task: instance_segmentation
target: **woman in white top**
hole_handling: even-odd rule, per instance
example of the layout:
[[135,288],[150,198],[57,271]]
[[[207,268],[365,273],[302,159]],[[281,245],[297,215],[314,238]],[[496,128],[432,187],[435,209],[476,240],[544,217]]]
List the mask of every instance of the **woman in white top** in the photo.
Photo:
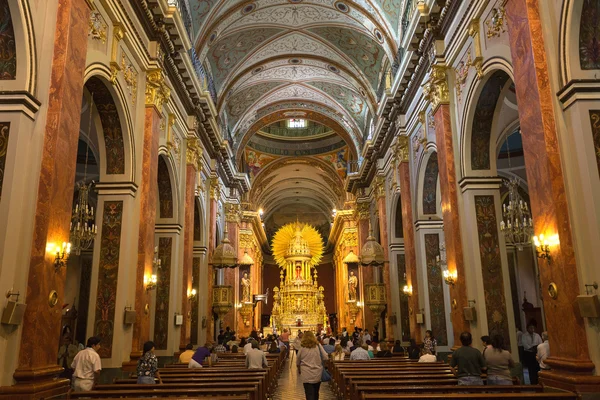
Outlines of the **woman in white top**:
[[301,342],[301,346],[298,351],[296,362],[299,374],[304,387],[306,400],[318,400],[322,374],[323,370],[323,366],[322,362],[327,359],[327,353],[317,341],[315,336],[310,330],[304,333]]
[[345,359],[345,354],[341,346],[339,344],[335,346],[335,350],[334,351],[331,355],[333,361],[341,361]]

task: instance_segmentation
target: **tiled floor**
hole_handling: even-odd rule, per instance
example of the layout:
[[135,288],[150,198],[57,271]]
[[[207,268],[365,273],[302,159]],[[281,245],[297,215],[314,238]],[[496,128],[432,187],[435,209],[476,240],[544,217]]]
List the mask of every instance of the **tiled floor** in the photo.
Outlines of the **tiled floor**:
[[[273,396],[273,400],[304,400],[305,398],[303,386],[298,377],[297,369],[294,362],[291,363],[291,369],[290,367],[290,363],[288,360],[284,365],[282,374],[279,379],[278,386]],[[322,383],[320,389],[320,395],[319,400],[337,400],[337,399],[330,387],[329,383]]]

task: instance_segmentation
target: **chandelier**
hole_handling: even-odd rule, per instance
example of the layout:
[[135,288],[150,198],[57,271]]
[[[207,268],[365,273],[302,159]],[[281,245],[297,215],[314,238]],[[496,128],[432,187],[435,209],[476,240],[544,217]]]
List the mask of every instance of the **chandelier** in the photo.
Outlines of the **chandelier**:
[[[76,255],[80,255],[82,250],[86,250],[90,248],[97,233],[97,227],[95,223],[94,207],[90,205],[89,198],[90,191],[95,181],[87,182],[87,168],[89,152],[89,145],[86,145],[86,151],[83,182],[78,183],[78,199],[72,212],[70,228],[70,241],[72,250]],[[89,104],[90,110],[88,129],[88,135],[91,134],[92,111],[93,99],[93,95],[92,93]]]
[[[519,184],[516,177],[512,177],[509,181],[504,183],[508,188],[508,192],[509,200],[508,205],[503,204],[503,219],[500,224],[500,229],[503,233],[507,244],[512,244],[521,252],[524,246],[531,243],[533,232],[533,225],[530,211],[526,202],[523,200],[518,191]],[[507,139],[508,165],[509,171],[511,167],[510,160],[510,150],[508,146],[509,135]]]

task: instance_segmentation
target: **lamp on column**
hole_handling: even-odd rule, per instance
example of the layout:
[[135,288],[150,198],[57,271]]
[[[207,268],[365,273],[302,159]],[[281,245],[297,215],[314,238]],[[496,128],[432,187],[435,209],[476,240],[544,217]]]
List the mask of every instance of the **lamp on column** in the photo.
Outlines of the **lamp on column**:
[[211,264],[216,268],[234,268],[238,266],[238,262],[235,249],[230,243],[228,237],[228,233],[227,222],[225,225],[224,236],[220,244],[214,250],[212,259],[210,264]]
[[[508,187],[509,205],[503,204],[503,218],[500,224],[500,230],[504,235],[505,239],[508,244],[513,244],[519,251],[523,250],[523,247],[531,243],[533,234],[533,223],[527,203],[523,200],[518,191],[519,185],[516,177],[512,177],[504,184]],[[511,134],[506,138],[508,161],[508,168],[510,171],[511,167],[509,141]]]
[[457,278],[457,270],[450,271],[447,265],[446,250],[445,244],[443,242],[439,248],[440,255],[436,255],[436,265],[440,271],[442,271],[444,282],[449,285],[455,285]]
[[384,251],[382,246],[375,240],[370,220],[369,221],[369,234],[366,241],[361,250],[360,263],[364,266],[382,266],[385,262]]
[[161,268],[161,260],[158,256],[158,247],[154,247],[154,253],[152,265],[152,271],[150,275],[144,275],[144,283],[146,287],[146,291],[154,290],[157,286],[158,279],[157,278],[157,270]]
[[[93,180],[87,183],[87,170],[89,154],[89,145],[86,145],[86,150],[83,181],[78,184],[78,198],[72,213],[70,228],[70,241],[72,245],[72,250],[76,255],[80,255],[82,251],[90,248],[97,233],[97,227],[95,223],[94,207],[89,204],[89,194],[91,189],[94,184]],[[89,109],[90,109],[87,134],[91,136],[91,131],[93,103],[93,92],[90,98]]]

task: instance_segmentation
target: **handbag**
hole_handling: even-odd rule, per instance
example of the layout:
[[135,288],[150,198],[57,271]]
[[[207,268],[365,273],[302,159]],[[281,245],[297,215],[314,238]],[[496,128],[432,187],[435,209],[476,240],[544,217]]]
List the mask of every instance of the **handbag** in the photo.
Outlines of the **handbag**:
[[330,374],[325,367],[324,365],[323,367],[321,377],[321,382],[327,382],[331,381],[331,376]]

